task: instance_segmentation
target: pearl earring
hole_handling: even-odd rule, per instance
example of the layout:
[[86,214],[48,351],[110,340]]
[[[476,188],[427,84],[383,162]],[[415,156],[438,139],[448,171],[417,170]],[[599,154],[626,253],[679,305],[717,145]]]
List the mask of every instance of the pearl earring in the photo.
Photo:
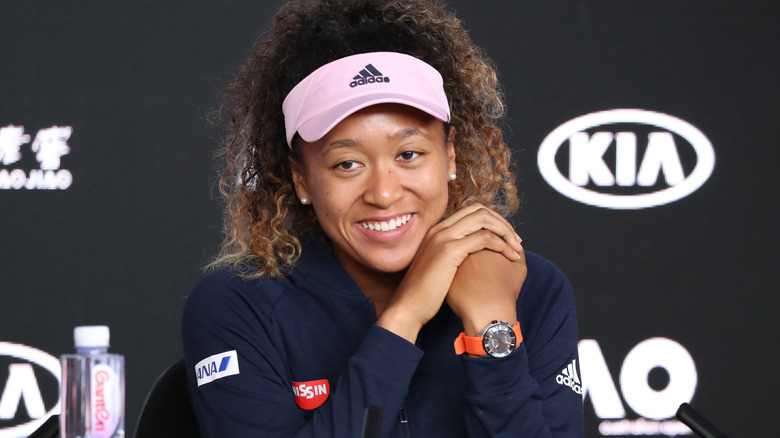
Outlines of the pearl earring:
[[300,200],[301,204],[306,205],[308,205],[310,202],[308,198],[306,197],[302,197]]
[[454,181],[458,178],[457,177],[456,173],[453,172],[448,175],[450,181]]

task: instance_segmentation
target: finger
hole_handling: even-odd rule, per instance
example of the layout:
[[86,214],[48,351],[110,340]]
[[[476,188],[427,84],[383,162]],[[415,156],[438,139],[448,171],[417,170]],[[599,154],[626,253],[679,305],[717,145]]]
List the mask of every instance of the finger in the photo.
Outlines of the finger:
[[515,249],[520,249],[522,240],[518,234],[516,233],[512,224],[497,212],[479,203],[474,203],[460,209],[451,216],[440,223],[443,228],[448,227],[470,215],[477,213],[483,213],[487,212],[505,225],[508,231],[497,233],[500,235],[508,242],[516,241],[517,245],[514,245]]
[[439,224],[445,227],[450,226],[458,221],[464,217],[478,210],[486,207],[482,204],[478,203],[473,203],[475,204],[470,204],[457,210],[450,216],[442,220]]
[[514,230],[504,218],[487,208],[478,208],[454,221],[447,224],[443,223],[441,228],[433,231],[448,239],[461,239],[470,234],[483,230],[488,230],[499,236],[516,251],[522,251],[522,246],[518,237]]
[[514,226],[504,217],[494,210],[489,208],[484,208],[500,221],[503,222],[510,231],[512,235],[507,239],[507,243],[512,241],[509,239],[514,239],[519,244],[521,244],[522,240],[519,235],[515,231]]
[[461,208],[449,217],[443,220],[431,229],[432,232],[437,232],[448,229],[460,223],[465,219],[472,220],[475,218],[484,217],[483,215],[490,212],[484,205],[477,203]]
[[445,244],[445,251],[453,255],[458,254],[462,256],[458,258],[458,266],[470,254],[486,249],[502,254],[509,260],[514,262],[524,259],[524,253],[521,247],[520,253],[498,235],[490,230],[482,229],[467,235],[460,239],[451,240]]

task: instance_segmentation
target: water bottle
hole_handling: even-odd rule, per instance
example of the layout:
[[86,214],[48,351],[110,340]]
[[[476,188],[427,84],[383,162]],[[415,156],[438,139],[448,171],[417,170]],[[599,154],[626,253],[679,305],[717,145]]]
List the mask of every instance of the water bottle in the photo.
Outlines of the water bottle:
[[108,353],[110,333],[108,326],[82,326],[74,328],[74,339],[76,354],[62,355],[60,359],[62,368],[60,431],[60,438],[124,438],[124,404],[125,398],[124,359],[122,355]]

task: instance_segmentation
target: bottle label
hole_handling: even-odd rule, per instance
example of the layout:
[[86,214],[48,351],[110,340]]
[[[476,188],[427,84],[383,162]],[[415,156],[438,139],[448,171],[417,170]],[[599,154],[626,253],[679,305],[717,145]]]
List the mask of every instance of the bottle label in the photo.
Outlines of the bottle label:
[[92,367],[91,378],[91,409],[90,411],[92,438],[111,438],[116,431],[121,414],[121,392],[120,377],[114,369],[105,364],[99,364]]

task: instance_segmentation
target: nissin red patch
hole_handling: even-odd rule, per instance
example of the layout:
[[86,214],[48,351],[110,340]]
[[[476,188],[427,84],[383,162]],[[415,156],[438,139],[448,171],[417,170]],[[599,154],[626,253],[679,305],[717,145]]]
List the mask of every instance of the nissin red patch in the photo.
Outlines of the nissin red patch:
[[323,404],[326,400],[330,391],[329,383],[327,379],[305,382],[292,382],[292,389],[295,397],[295,401],[298,406],[305,410],[310,410],[315,409]]

